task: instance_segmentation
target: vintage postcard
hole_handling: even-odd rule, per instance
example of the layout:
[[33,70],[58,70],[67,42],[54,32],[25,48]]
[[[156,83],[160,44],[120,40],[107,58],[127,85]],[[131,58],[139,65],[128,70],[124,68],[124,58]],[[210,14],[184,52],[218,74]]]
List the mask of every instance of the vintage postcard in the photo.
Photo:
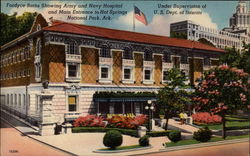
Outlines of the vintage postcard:
[[76,155],[82,156],[97,155],[184,155],[196,156],[203,155],[210,155],[245,156],[249,155],[250,106],[249,102],[250,76],[250,2],[246,0],[137,0],[30,0],[1,0],[0,76],[1,114],[1,156],[53,156]]

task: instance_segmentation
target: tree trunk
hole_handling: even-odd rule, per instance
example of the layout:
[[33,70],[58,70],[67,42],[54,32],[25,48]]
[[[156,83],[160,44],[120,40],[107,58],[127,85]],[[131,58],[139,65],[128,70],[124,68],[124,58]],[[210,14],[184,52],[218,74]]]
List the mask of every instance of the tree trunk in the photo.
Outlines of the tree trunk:
[[165,113],[166,124],[165,125],[165,130],[169,129],[168,128],[169,114],[169,112],[167,110]]
[[222,113],[222,138],[225,139],[226,137],[226,127],[225,126],[226,122],[225,117],[225,113]]

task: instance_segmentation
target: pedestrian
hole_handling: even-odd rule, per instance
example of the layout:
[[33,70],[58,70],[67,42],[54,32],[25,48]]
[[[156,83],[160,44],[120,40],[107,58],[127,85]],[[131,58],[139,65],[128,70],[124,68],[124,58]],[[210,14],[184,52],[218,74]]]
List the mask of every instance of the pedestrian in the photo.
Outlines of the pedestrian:
[[186,112],[183,114],[183,118],[184,122],[182,123],[186,124],[187,122],[187,120],[188,116]]
[[183,125],[184,123],[184,114],[182,113],[179,114],[180,120],[181,123],[179,124]]

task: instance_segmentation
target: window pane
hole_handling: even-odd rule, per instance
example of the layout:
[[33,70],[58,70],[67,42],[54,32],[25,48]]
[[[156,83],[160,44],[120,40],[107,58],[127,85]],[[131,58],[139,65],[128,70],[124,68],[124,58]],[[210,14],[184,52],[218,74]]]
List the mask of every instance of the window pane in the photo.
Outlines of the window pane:
[[145,70],[145,80],[150,80],[151,75],[151,71],[149,70]]
[[77,104],[76,101],[77,103],[76,98],[78,97],[74,96],[69,96],[68,99],[68,111],[76,111],[76,106]]
[[68,68],[68,76],[71,77],[76,77],[77,75],[77,66],[75,65],[69,65]]
[[124,79],[131,79],[130,77],[131,73],[130,75],[131,70],[129,69],[124,69]]
[[106,68],[102,67],[104,68],[101,68],[101,78],[108,78],[108,68],[104,67]]
[[168,80],[168,73],[169,72],[165,71],[163,73],[163,80],[166,80],[164,81]]

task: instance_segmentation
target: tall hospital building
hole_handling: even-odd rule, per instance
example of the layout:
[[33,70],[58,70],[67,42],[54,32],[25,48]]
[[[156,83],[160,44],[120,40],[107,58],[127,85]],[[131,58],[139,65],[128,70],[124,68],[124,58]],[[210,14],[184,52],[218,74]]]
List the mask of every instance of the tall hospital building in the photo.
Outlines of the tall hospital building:
[[92,114],[123,114],[127,113],[142,114],[146,113],[145,107],[147,100],[152,98],[146,95],[136,98],[124,96],[113,98],[104,95],[94,96],[101,92],[128,92],[132,93],[141,92],[156,92],[166,83],[167,71],[172,68],[178,68],[182,70],[192,83],[201,76],[204,71],[214,66],[218,65],[218,58],[226,52],[221,49],[206,45],[199,42],[154,35],[83,25],[71,23],[55,20],[49,25],[40,13],[36,18],[30,32],[2,46],[0,51],[1,57],[1,75],[0,79],[1,87],[1,108],[23,118],[29,122],[38,125],[40,130],[51,131],[56,123],[62,124],[66,121],[73,120],[81,115]]
[[243,43],[243,41],[248,44],[250,43],[250,11],[248,11],[247,5],[245,1],[239,1],[239,2],[236,8],[236,14],[235,12],[229,21],[229,26],[228,28],[224,28],[221,30],[214,29],[207,27],[202,26],[194,22],[189,20],[172,23],[170,25],[170,33],[180,33],[185,34],[187,40],[194,40],[196,41],[202,38],[206,39],[212,43],[217,47],[223,49],[227,47],[234,47],[239,50],[241,50]]

